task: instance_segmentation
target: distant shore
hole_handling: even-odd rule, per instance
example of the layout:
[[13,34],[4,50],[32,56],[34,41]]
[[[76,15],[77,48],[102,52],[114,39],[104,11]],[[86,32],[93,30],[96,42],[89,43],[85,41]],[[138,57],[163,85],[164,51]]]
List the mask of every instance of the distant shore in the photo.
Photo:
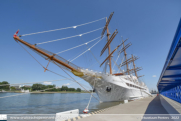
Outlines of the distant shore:
[[[42,92],[34,91],[29,93],[90,93],[88,92],[78,92],[69,91],[65,91],[51,92],[47,92],[49,91]],[[17,91],[6,91],[6,93],[23,93],[25,92]],[[4,93],[4,92],[3,91],[3,93]]]
[[32,93],[90,93],[88,92],[77,92],[65,91],[67,92],[63,91],[59,91],[61,92],[29,92]]

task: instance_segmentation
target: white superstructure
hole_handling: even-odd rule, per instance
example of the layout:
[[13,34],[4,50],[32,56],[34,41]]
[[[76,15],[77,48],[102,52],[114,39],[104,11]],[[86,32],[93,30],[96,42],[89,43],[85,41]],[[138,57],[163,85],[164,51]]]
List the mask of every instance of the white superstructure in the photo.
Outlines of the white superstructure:
[[88,82],[93,88],[99,97],[101,102],[119,101],[128,100],[141,97],[146,97],[151,96],[151,95],[146,85],[142,82],[138,82],[138,80],[136,76],[124,75],[117,76],[108,74],[94,72],[86,69],[86,70],[81,69],[81,73],[82,72],[85,74],[81,78]]

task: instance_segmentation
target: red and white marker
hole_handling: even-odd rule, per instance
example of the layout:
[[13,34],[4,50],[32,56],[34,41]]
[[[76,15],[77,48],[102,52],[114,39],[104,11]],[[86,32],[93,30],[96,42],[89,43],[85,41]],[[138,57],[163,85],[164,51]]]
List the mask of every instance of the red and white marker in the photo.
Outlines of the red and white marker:
[[84,109],[83,113],[88,113],[89,111],[86,107],[85,110]]
[[19,28],[17,31],[13,36],[16,37],[19,31]]

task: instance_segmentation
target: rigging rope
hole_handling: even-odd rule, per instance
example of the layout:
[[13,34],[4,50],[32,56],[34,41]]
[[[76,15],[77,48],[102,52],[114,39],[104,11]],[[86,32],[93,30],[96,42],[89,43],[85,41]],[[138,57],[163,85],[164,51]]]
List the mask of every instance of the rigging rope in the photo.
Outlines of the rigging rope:
[[[118,59],[120,55],[118,50],[117,49],[118,55],[118,56],[115,62],[117,63]],[[114,70],[115,65],[114,63],[112,70],[113,68]],[[122,46],[121,49],[123,48]]]
[[77,28],[77,27],[89,24],[102,20],[106,18],[105,16],[104,18],[103,18],[93,21],[86,23],[82,24],[69,27],[56,29],[45,31],[37,32],[28,34],[24,34],[20,36],[25,36],[37,34],[49,32],[61,30],[72,28]]
[[117,64],[114,60],[115,59],[111,58],[113,61],[115,65],[116,65],[120,72],[121,72],[121,70]]
[[[63,70],[62,67],[59,66],[60,66],[53,62],[55,64],[60,67],[67,75],[69,75],[74,81],[75,82],[80,85],[83,88],[87,91],[81,84],[79,83],[73,78],[66,71]],[[46,68],[37,60],[18,42],[18,44],[32,56],[43,68]],[[61,77],[67,78],[68,77],[62,76],[62,75],[58,74],[56,72],[51,71],[51,70],[47,69],[47,71],[49,71],[57,75],[61,76]],[[92,96],[99,101],[95,96]],[[72,81],[72,80],[70,79]],[[90,92],[88,91],[88,92]],[[102,39],[101,39],[102,40]],[[99,41],[100,41],[100,40]],[[90,93],[89,93],[90,94]]]
[[[84,55],[85,59],[83,59],[84,61],[85,66],[87,66],[88,62],[87,64],[88,60],[88,58],[86,54]],[[77,31],[76,27],[74,30],[75,30],[76,34],[79,34]],[[82,36],[79,38],[77,38],[83,41],[81,42],[84,42],[82,38]],[[87,44],[87,46],[88,46],[88,45]],[[86,49],[86,46],[85,47]]]
[[98,60],[90,49],[89,50],[95,59],[99,64],[101,64]]
[[[92,55],[99,64],[100,64],[100,63],[93,53],[91,52],[93,51],[89,50]],[[82,41],[84,42],[82,35],[81,37]],[[85,47],[88,48],[88,45]],[[75,30],[77,33],[76,29]]]
[[[62,77],[65,77],[57,73],[47,69],[47,71],[51,71],[50,72]],[[72,79],[68,79],[70,78],[66,79],[72,81]],[[82,85],[87,87],[86,85],[80,84]],[[58,66],[60,65],[55,64]],[[67,78],[67,77],[66,76],[66,78]],[[81,80],[80,79],[80,81],[81,81]],[[73,82],[74,82],[74,81],[73,80]],[[89,88],[90,87],[88,87],[88,88]]]
[[89,101],[87,106],[83,112],[86,113],[88,113],[89,110],[88,110],[91,99],[92,99],[93,91],[95,86],[96,74],[95,77],[94,83],[93,87],[91,95],[92,94],[90,97]]
[[96,29],[88,32],[77,35],[72,36],[59,39],[49,41],[38,43],[35,44],[38,45],[48,43],[57,41],[71,38],[79,36],[81,37],[83,35],[91,33],[99,30],[105,27],[101,27],[101,28]]
[[[88,104],[86,108],[88,109],[90,103],[93,93],[94,88],[92,91],[92,95],[91,96]],[[96,76],[95,74],[95,78],[93,88],[95,87]]]
[[[91,66],[87,67],[89,68],[93,66],[99,62],[97,62],[93,63]],[[98,60],[100,61],[104,59],[103,57],[102,59]],[[102,66],[101,67],[102,69]]]
[[71,50],[81,46],[89,44],[89,43],[94,41],[101,37],[102,36],[98,37],[94,39],[83,44],[81,44],[77,46],[71,48],[57,53],[55,54],[58,54]]
[[120,69],[122,65],[124,60],[124,56],[120,65]]
[[105,36],[102,38],[92,46],[88,49],[76,57],[69,62],[72,62],[73,61],[88,51],[100,42]]
[[[78,82],[70,75],[61,67],[59,66],[66,74],[74,80],[74,82],[76,82],[78,84],[84,89],[89,92],[91,92],[86,89]],[[90,93],[88,94],[90,94],[96,99],[99,101],[95,96]],[[55,64],[56,64],[56,63],[55,62]]]
[[[39,65],[41,65],[45,70],[45,68],[35,57],[31,54],[18,42],[18,43],[29,55],[39,63]],[[48,69],[47,70],[47,71],[51,71],[50,72],[65,78],[68,78],[66,77],[61,75]],[[71,79],[70,78],[70,80],[71,80]]]

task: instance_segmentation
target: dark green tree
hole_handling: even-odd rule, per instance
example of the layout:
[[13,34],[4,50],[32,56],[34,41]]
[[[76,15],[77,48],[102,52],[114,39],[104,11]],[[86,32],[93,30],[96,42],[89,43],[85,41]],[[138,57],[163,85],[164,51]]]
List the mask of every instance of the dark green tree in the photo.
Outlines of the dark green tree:
[[47,85],[46,88],[54,88],[56,86],[54,85]]
[[16,88],[14,87],[10,87],[11,90],[16,90]]
[[77,92],[81,92],[81,89],[79,88],[76,89]]
[[68,91],[75,91],[75,88],[68,88]]
[[31,89],[31,87],[27,87],[24,86],[20,88],[26,90]]
[[68,87],[66,86],[62,86],[61,91],[68,91]]
[[58,88],[57,91],[62,91],[61,88]]
[[[5,90],[9,90],[10,88],[9,89],[10,85],[5,85],[7,86],[0,86],[0,90],[3,90],[1,89]],[[0,85],[9,84],[7,81],[2,81],[4,82],[0,82]]]
[[34,84],[33,83],[32,88],[33,91],[38,90],[42,90],[46,89],[46,86],[42,84]]

